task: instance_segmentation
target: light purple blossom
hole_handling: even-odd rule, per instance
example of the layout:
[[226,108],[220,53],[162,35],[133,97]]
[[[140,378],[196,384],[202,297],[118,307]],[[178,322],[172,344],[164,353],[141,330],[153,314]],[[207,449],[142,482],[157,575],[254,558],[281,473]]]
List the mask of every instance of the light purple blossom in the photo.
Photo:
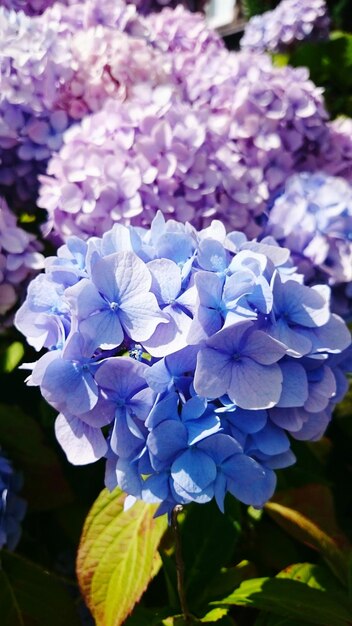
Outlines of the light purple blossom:
[[241,48],[258,52],[268,51],[273,52],[284,51],[291,46],[303,40],[323,40],[328,38],[330,23],[325,0],[282,0],[275,9],[253,17],[249,21],[245,28],[244,35],[240,42]]
[[[312,174],[304,173],[289,178],[282,193],[275,201],[270,211],[264,232],[271,235],[282,244],[290,249],[295,263],[300,272],[304,273],[307,281],[313,282],[326,282],[333,287],[333,295],[336,291],[337,300],[334,305],[340,308],[343,304],[343,290],[352,282],[352,186],[342,178],[330,176],[321,172]],[[348,314],[348,299],[345,295],[345,307],[344,314]]]
[[[276,194],[289,174],[301,168],[311,152],[317,151],[328,131],[325,121],[327,115],[322,103],[321,92],[308,81],[306,71],[289,68],[274,68],[269,59],[225,52],[218,55],[205,84],[193,96],[191,82],[200,68],[190,70],[181,90],[164,85],[151,91],[144,89],[138,92],[139,97],[128,103],[107,102],[104,109],[64,135],[64,146],[48,165],[48,177],[42,178],[39,205],[49,211],[49,224],[63,239],[72,233],[81,236],[100,235],[115,222],[149,225],[157,210],[181,220],[189,220],[197,227],[204,227],[215,217],[222,219],[228,229],[240,229],[252,236],[259,232],[259,219],[266,207],[268,200]],[[209,84],[215,79],[215,87]],[[221,69],[222,60],[226,67]]]
[[5,201],[0,198],[0,328],[3,324],[7,325],[8,321],[7,317],[15,305],[20,300],[29,279],[38,271],[43,268],[44,262],[44,258],[40,251],[42,246],[36,240],[35,236],[28,233],[18,226],[16,217],[9,209]]
[[63,4],[69,4],[71,0],[0,0],[0,6],[2,6],[9,10],[22,11],[28,15],[31,16],[39,15],[44,12],[47,8],[52,6],[56,1],[60,2]]

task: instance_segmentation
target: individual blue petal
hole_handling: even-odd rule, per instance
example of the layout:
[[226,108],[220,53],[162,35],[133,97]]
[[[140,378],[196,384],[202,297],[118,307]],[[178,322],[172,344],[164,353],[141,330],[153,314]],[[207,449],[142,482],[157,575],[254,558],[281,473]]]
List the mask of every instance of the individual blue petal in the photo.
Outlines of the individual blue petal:
[[183,405],[182,410],[182,421],[185,422],[189,420],[194,420],[202,416],[207,407],[207,403],[205,399],[197,396],[194,396]]
[[127,400],[138,391],[146,387],[146,383],[144,375],[146,370],[148,369],[146,365],[128,357],[113,357],[104,361],[95,375],[95,379],[99,386],[103,389],[109,390],[109,392],[113,392],[113,398],[118,398],[121,400]]
[[83,279],[65,291],[65,297],[70,304],[72,310],[76,315],[79,320],[85,319],[91,315],[102,310],[102,309],[107,307],[107,302],[103,299],[95,285],[89,279]]
[[105,309],[90,316],[86,319],[80,322],[79,327],[80,331],[90,339],[94,343],[95,347],[102,347],[106,349],[110,349],[121,345],[124,338],[124,334],[119,316],[115,310]]
[[214,239],[205,239],[201,241],[198,249],[197,260],[200,267],[211,272],[216,272],[223,273],[226,269],[229,261],[227,252],[222,244]]
[[213,412],[193,420],[189,420],[185,423],[188,433],[188,444],[193,445],[198,442],[202,441],[204,439],[213,435],[221,429],[221,425],[220,418]]
[[200,494],[215,480],[217,473],[216,463],[206,454],[202,451],[195,448],[190,448],[176,458],[171,467],[171,476],[174,481],[174,487],[176,491],[178,485],[185,491],[190,494]]
[[138,473],[137,464],[125,459],[121,458],[117,460],[115,468],[115,472],[117,484],[120,488],[128,494],[136,497],[141,499],[142,485],[142,481]]
[[147,266],[152,276],[152,291],[155,295],[159,304],[160,305],[171,304],[177,297],[181,290],[181,271],[177,264],[168,259],[157,259],[148,263]]
[[67,415],[59,414],[55,422],[55,434],[67,457],[70,462],[75,465],[84,465],[95,462],[106,454],[108,447],[100,428],[93,428],[78,418]]
[[283,409],[274,407],[275,408],[270,409],[268,413],[271,421],[278,426],[292,433],[299,431],[301,429],[304,422],[307,418],[307,415],[305,411],[302,407],[298,408],[287,408]]
[[310,441],[316,441],[322,437],[330,421],[331,417],[331,412],[327,410],[315,413],[310,413],[306,412],[305,415],[306,418],[300,430],[292,432],[292,436],[297,440]]
[[188,343],[192,345],[200,344],[204,340],[211,336],[222,328],[224,321],[222,314],[217,310],[210,308],[199,306],[198,310],[195,315],[189,330],[187,338]]
[[158,400],[153,407],[150,413],[145,422],[146,427],[150,429],[155,428],[159,424],[165,420],[174,420],[179,421],[178,410],[179,398],[177,392],[170,392],[164,397]]
[[304,405],[305,410],[313,413],[323,411],[328,405],[331,398],[335,396],[336,390],[336,379],[331,369],[327,366],[322,366],[318,369],[319,377],[315,380],[311,380],[311,374],[309,374],[309,395]]
[[311,331],[305,331],[305,333],[309,338],[312,343],[312,347],[311,351],[318,353],[323,352],[338,353],[349,347],[351,340],[351,335],[349,330],[344,321],[340,317],[335,314],[331,314],[328,322],[324,325],[318,328],[311,329]]
[[262,454],[256,451],[255,455],[257,459],[262,464],[266,467],[273,470],[282,469],[291,466],[296,462],[296,458],[292,450],[288,450],[280,454],[274,455],[268,455]]
[[235,455],[230,460],[225,463],[224,471],[228,478],[228,490],[237,498],[245,504],[257,507],[262,507],[268,499],[270,499],[274,492],[276,484],[276,477],[273,471],[262,466],[253,459],[244,455]]
[[167,323],[159,324],[156,328],[152,336],[147,340],[143,342],[145,349],[154,357],[160,358],[169,355],[182,349],[187,346],[187,338],[192,322],[192,318],[180,308],[176,305],[164,307],[163,314],[168,318]]
[[147,442],[147,446],[153,458],[151,460],[152,464],[158,472],[171,464],[176,455],[183,449],[187,447],[187,431],[182,423],[172,420],[165,420],[160,424],[148,435]]
[[142,293],[133,297],[129,296],[121,300],[119,314],[122,325],[127,334],[133,341],[142,342],[150,338],[159,324],[167,324],[168,320],[167,316],[162,314],[157,304],[155,296],[151,293]]
[[230,384],[232,371],[231,362],[231,355],[208,348],[200,349],[198,356],[196,371],[195,370],[194,386],[195,390],[198,395],[212,399],[218,398],[227,393]]
[[330,316],[329,305],[329,299],[324,295],[319,287],[308,287],[291,280],[282,283],[278,274],[274,283],[274,308],[276,315],[280,315],[284,314],[294,324],[311,328],[324,325],[328,322]]
[[251,436],[254,446],[253,447],[258,449],[265,454],[272,455],[280,454],[287,451],[290,446],[290,442],[287,436],[283,430],[273,424],[269,421],[261,431],[254,433]]
[[277,407],[298,407],[303,406],[308,397],[308,383],[306,371],[301,364],[293,360],[280,361],[280,366],[283,376],[283,383],[282,392]]
[[200,271],[196,273],[194,280],[195,286],[197,290],[200,304],[205,307],[216,309],[221,306],[224,281],[224,279],[214,274],[204,271]]
[[150,476],[143,482],[142,495],[142,499],[147,502],[152,503],[157,503],[165,500],[168,498],[170,489],[169,486],[169,472],[162,472],[151,476]]
[[219,468],[226,460],[235,454],[238,454],[243,452],[242,446],[232,437],[226,434],[218,433],[211,437],[203,440],[197,445],[197,449],[202,450],[208,454],[214,461]]
[[310,330],[308,332],[299,328],[291,328],[286,319],[282,318],[268,327],[268,334],[286,346],[287,354],[294,357],[299,357],[308,354],[312,351],[313,343],[312,344],[313,334]]
[[172,381],[172,376],[167,366],[166,359],[161,359],[147,369],[145,373],[145,378],[149,386],[157,392],[160,393],[166,391]]
[[227,489],[227,478],[222,472],[218,472],[215,482],[214,487],[214,496],[217,504],[221,512],[224,513],[224,502]]
[[246,357],[242,357],[239,361],[232,364],[231,371],[231,379],[227,391],[230,398],[235,404],[244,409],[264,409],[272,407],[277,403],[281,394],[283,377],[280,367],[276,364],[264,366]]
[[44,398],[59,410],[66,411],[72,415],[78,415],[81,413],[86,413],[94,407],[98,400],[98,389],[94,379],[88,368],[84,365],[60,358],[52,362],[47,368],[43,377],[41,388]]
[[286,351],[285,346],[268,335],[264,332],[259,330],[255,330],[247,335],[245,344],[240,353],[259,363],[265,365],[270,365],[275,363],[281,359],[285,355]]
[[267,421],[267,410],[247,410],[236,407],[233,411],[223,414],[222,418],[227,420],[243,432],[249,434],[257,432],[262,429],[265,425]]

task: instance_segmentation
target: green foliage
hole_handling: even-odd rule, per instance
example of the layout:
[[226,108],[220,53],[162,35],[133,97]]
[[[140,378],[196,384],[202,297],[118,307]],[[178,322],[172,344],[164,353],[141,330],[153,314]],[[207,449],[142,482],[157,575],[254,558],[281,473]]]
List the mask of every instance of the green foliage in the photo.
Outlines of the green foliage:
[[246,18],[248,19],[255,15],[260,14],[268,10],[270,10],[278,3],[273,0],[242,0],[241,4],[242,6],[242,11]]
[[105,489],[95,502],[85,522],[78,554],[77,573],[82,593],[96,621],[97,626],[118,626],[124,621],[140,598],[151,580],[162,565],[157,551],[158,546],[167,526],[165,516],[156,519],[152,518],[157,508],[138,501],[130,510],[123,512],[125,496],[120,490],[116,489],[111,493]]
[[328,593],[293,579],[285,578],[272,578],[264,577],[243,582],[240,587],[224,600],[216,602],[220,605],[234,605],[251,607],[267,611],[290,618],[301,619],[310,623],[322,626],[349,626],[352,619],[352,603],[343,595]]
[[0,404],[0,439],[1,445],[11,458],[17,469],[22,471],[24,478],[24,485],[23,494],[32,509],[41,510],[47,510],[65,505],[72,500],[73,494],[63,474],[60,462],[55,452],[49,445],[40,427],[33,417],[24,413],[21,409],[15,406]]
[[306,42],[296,47],[291,53],[275,57],[280,65],[285,61],[294,67],[306,66],[314,83],[324,88],[324,95],[328,109],[333,117],[340,115],[352,116],[352,35],[347,32],[332,32],[329,42]]
[[336,576],[346,585],[348,580],[348,559],[351,552],[351,546],[338,527],[335,517],[332,495],[329,489],[322,485],[309,485],[302,488],[287,491],[281,496],[277,494],[274,501],[269,502],[265,507],[270,516],[295,538],[310,545],[314,549],[318,550]]
[[14,341],[9,345],[5,345],[0,351],[0,371],[6,373],[10,373],[18,366],[24,355],[24,348],[22,343],[18,341]]
[[20,557],[4,551],[0,553],[0,626],[80,626],[80,621],[72,597],[66,584],[54,575],[32,563]]

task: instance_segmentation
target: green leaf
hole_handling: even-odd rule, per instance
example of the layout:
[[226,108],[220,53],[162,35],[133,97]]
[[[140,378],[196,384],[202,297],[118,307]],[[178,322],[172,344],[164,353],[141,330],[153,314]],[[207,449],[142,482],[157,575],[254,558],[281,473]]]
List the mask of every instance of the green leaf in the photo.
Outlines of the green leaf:
[[38,510],[48,510],[69,503],[73,497],[71,490],[63,474],[58,458],[53,449],[49,447],[44,439],[44,435],[40,427],[34,419],[15,406],[0,404],[0,439],[1,445],[11,458],[16,468],[23,472],[24,478],[23,495],[27,500],[32,508]]
[[330,572],[324,567],[319,565],[307,563],[300,563],[296,564],[293,564],[287,567],[276,576],[279,578],[286,578],[299,581],[313,588],[325,591],[338,593],[343,591],[342,588]]
[[200,621],[203,623],[212,623],[217,622],[227,615],[228,611],[228,608],[219,607],[214,609],[213,609],[204,616]]
[[274,615],[269,614],[265,612],[261,612],[259,616],[255,623],[255,626],[310,626],[309,622],[303,621],[300,619],[293,619],[285,617]]
[[16,341],[6,347],[4,351],[0,353],[0,370],[5,373],[11,373],[18,365],[22,358],[24,354],[24,348],[21,342]]
[[227,506],[226,515],[220,512],[214,501],[204,505],[195,504],[187,507],[185,520],[181,528],[182,550],[185,568],[185,589],[191,612],[198,613],[208,602],[213,597],[212,592],[213,583],[221,571],[231,560],[235,547],[240,535],[239,515],[237,505],[233,498],[226,502]]
[[289,618],[298,619],[322,626],[350,626],[352,619],[352,604],[346,596],[323,592],[295,580],[275,578],[259,578],[243,582],[239,588],[226,598],[213,604],[220,605],[234,605],[251,607],[277,614]]
[[4,551],[0,553],[1,562],[0,581],[0,620],[1,626],[56,626],[80,626],[80,621],[73,600],[68,590],[61,580],[35,564],[28,561],[19,556]]
[[137,606],[133,611],[132,615],[125,620],[124,626],[158,626],[169,618],[171,623],[173,619],[168,617],[172,614],[172,610],[168,607],[165,609],[155,610]]
[[278,493],[275,497],[275,501],[271,501],[265,505],[265,510],[279,525],[296,539],[319,551],[328,565],[341,582],[347,586],[348,582],[348,558],[351,551],[351,547],[347,539],[339,528],[336,521],[332,495],[330,491],[326,486],[318,484],[316,485],[307,485],[303,487],[286,491],[282,494]]
[[125,620],[141,597],[151,579],[159,570],[161,562],[157,549],[160,541],[167,527],[166,516],[153,519],[156,507],[139,501],[128,511],[123,510],[126,496],[117,488],[111,493],[105,489],[100,494],[87,517],[83,531],[77,559],[77,574],[83,596],[95,619],[97,626],[118,626]]

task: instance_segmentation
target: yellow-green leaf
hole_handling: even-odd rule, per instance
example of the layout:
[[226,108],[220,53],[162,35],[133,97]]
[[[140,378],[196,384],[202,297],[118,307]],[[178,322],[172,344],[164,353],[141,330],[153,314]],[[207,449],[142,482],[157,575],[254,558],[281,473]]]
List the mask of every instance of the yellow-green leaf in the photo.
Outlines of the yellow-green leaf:
[[167,528],[166,515],[154,520],[156,506],[138,502],[126,512],[123,508],[126,496],[118,488],[111,492],[105,489],[96,500],[86,520],[79,547],[77,563],[77,574],[83,596],[95,619],[97,626],[119,626],[127,617],[144,592],[150,580],[159,570],[161,563],[157,549],[162,536]]
[[332,495],[329,489],[323,485],[307,485],[301,488],[287,490],[282,497],[278,493],[274,501],[268,502],[265,506],[265,510],[281,527],[298,540],[319,551],[331,569],[343,584],[347,585],[348,577],[348,557],[351,552],[351,547],[348,541],[338,526],[335,517]]

